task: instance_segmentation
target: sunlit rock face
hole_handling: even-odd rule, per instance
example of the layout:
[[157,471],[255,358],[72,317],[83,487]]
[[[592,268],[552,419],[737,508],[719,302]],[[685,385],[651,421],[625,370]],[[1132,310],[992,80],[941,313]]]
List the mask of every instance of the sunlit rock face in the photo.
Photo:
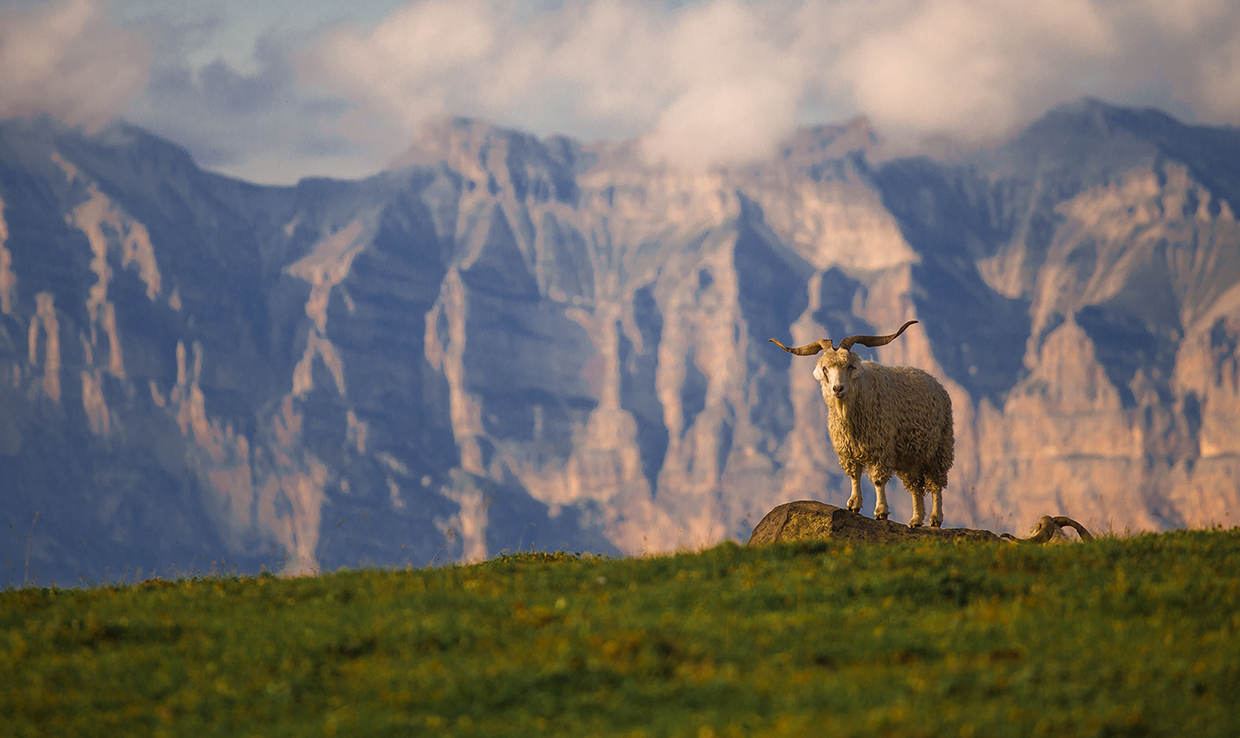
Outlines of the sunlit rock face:
[[[641,555],[743,538],[771,507],[806,497],[842,505],[849,492],[830,443],[812,360],[790,356],[771,344],[888,331],[913,318],[922,323],[864,358],[925,368],[946,385],[955,405],[957,459],[944,500],[947,523],[1021,532],[1042,514],[1061,514],[1115,530],[1240,523],[1240,387],[1240,230],[1235,222],[1240,136],[1230,130],[1187,127],[1160,115],[1083,103],[1053,111],[1005,147],[963,162],[867,159],[876,139],[864,122],[800,131],[774,161],[695,172],[650,168],[628,147],[539,138],[460,119],[427,128],[395,169],[364,181],[307,180],[294,187],[258,187],[200,171],[181,150],[125,125],[88,137],[38,120],[0,123],[0,450],[5,580],[74,581],[234,566],[295,574],[348,566],[470,561],[529,546]],[[893,518],[908,519],[908,496],[893,489]]]
[[[1240,523],[1238,483],[1236,335],[1240,329],[1240,233],[1232,208],[1240,199],[1240,135],[1235,130],[1186,127],[1155,111],[1131,111],[1088,102],[1054,110],[992,156],[952,168],[897,161],[878,172],[887,203],[925,261],[914,269],[914,279],[926,292],[914,298],[948,375],[971,389],[976,464],[974,520],[1003,528],[1036,519],[1039,510],[1064,510],[1106,530],[1144,530]],[[929,279],[931,269],[947,279]]]

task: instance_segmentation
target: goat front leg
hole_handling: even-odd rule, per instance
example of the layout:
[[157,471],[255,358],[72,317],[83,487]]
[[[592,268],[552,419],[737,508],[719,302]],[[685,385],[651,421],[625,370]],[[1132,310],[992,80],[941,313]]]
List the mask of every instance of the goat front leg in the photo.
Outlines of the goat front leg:
[[889,508],[886,495],[885,488],[888,479],[881,479],[881,481],[875,480],[876,494],[876,505],[874,514],[875,520],[887,520],[889,516]]
[[887,505],[887,484],[892,478],[892,472],[884,466],[872,466],[869,471],[869,480],[874,482],[874,491],[878,493],[878,500],[874,502],[874,520],[887,520],[887,516],[893,511]]
[[863,500],[861,488],[861,475],[858,471],[856,474],[851,476],[851,495],[847,503],[847,509],[852,512],[859,513],[863,504]]
[[930,488],[932,499],[932,511],[930,521],[930,526],[936,528],[941,528],[943,520],[942,497],[942,487],[936,484],[932,484]]

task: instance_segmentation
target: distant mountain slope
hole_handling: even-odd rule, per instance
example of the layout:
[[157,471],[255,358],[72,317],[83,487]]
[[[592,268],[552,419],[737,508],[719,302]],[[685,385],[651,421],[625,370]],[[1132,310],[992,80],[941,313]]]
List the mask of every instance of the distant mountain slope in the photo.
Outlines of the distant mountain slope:
[[[924,367],[947,384],[956,409],[957,457],[945,503],[948,524],[1020,529],[1049,511],[1120,529],[1239,523],[1237,338],[1240,333],[1240,135],[1233,129],[1186,126],[1164,115],[1085,102],[1053,110],[1001,149],[957,163],[905,158],[873,165],[865,154],[876,140],[864,122],[802,130],[776,160],[751,167],[688,173],[648,168],[624,146],[582,146],[457,119],[429,129],[407,155],[408,166],[361,181],[307,180],[294,187],[258,187],[200,171],[182,150],[124,124],[90,137],[43,120],[0,122],[0,491],[7,530],[0,548],[5,580],[24,579],[28,537],[30,570],[41,581],[99,580],[138,568],[193,570],[225,559],[242,568],[308,569],[472,559],[523,546],[644,553],[741,537],[775,504],[808,496],[839,504],[847,496],[810,363],[767,344],[886,330],[912,318],[922,323],[869,358]],[[907,496],[893,494],[895,518],[908,519]]]

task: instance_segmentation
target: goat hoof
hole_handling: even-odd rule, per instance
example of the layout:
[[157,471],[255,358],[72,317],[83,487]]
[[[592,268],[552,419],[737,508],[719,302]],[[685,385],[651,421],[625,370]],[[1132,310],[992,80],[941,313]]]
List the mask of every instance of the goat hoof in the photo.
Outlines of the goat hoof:
[[920,528],[923,524],[919,521],[915,521],[917,522],[910,521],[909,526],[910,529]]
[[876,512],[875,516],[875,520],[886,520],[888,519],[888,515],[887,513],[877,514]]
[[941,528],[942,526],[942,522],[941,520],[937,521],[932,520],[930,524],[930,527],[935,528]]

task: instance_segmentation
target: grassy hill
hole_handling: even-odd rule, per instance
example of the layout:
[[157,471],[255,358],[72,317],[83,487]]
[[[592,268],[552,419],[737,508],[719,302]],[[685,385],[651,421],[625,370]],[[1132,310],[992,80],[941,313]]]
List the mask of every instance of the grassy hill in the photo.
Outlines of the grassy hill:
[[1146,535],[1059,547],[926,543],[864,548],[819,541],[752,549],[726,544],[698,553],[648,559],[619,559],[536,553],[502,557],[484,564],[410,571],[347,571],[305,579],[205,577],[78,590],[10,589],[0,594],[0,724],[10,736],[141,735],[243,736],[536,735],[1131,736],[1156,735],[1235,736],[1240,728],[1240,529]]

